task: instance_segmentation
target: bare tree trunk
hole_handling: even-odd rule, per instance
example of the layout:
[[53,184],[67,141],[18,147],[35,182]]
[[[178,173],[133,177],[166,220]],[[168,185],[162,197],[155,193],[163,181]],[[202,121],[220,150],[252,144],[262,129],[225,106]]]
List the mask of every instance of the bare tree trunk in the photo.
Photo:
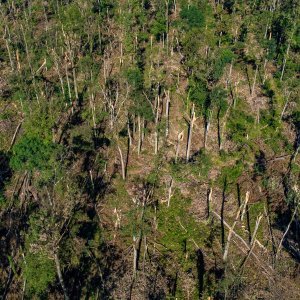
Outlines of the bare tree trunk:
[[134,114],[133,121],[133,128],[132,133],[133,139],[135,139],[136,129],[136,117]]
[[93,128],[96,129],[96,125],[95,112],[94,96],[94,95],[92,92],[89,98],[90,102],[90,107],[92,115],[93,124]]
[[263,83],[262,81],[263,85],[265,83],[267,74],[266,73],[266,66],[268,61],[269,60],[265,59],[263,69],[264,67]]
[[224,251],[223,258],[224,263],[227,259],[230,244],[233,233],[234,230],[236,225],[239,220],[241,211],[243,206],[243,203],[239,208],[236,215],[235,220],[233,224],[230,228],[230,230],[228,234],[227,241]]
[[166,121],[166,138],[168,137],[169,133],[169,115],[170,99],[170,91],[167,91],[166,96],[167,94],[166,105],[166,115],[165,113]]
[[256,63],[255,76],[254,74],[254,79],[251,91],[251,96],[255,95],[254,94],[256,82],[258,70],[258,66]]
[[21,29],[23,36],[25,47],[26,55],[29,67],[30,67],[32,77],[34,75],[33,72],[32,66],[31,64],[31,60],[29,54],[28,46],[24,30],[23,26],[21,24]]
[[127,126],[127,130],[129,141],[129,146],[133,145],[132,144],[132,139],[130,127],[130,120],[128,115]]
[[141,118],[139,114],[138,116],[138,156],[140,155],[141,149],[142,140],[140,139],[142,138],[141,135]]
[[59,280],[61,286],[63,291],[65,300],[69,300],[69,298],[66,287],[65,286],[61,271],[61,268],[59,258],[57,253],[56,252],[54,256],[57,272],[57,273]]
[[147,238],[145,235],[144,240],[144,246],[143,261],[143,271],[145,274],[145,268],[146,256],[148,249]]
[[[11,67],[12,71],[14,71],[14,65],[12,59],[11,53],[9,45],[8,40],[9,39],[5,38],[6,46],[8,54]],[[6,30],[8,31],[7,27],[6,25]]]
[[67,60],[65,63],[65,69],[67,84],[68,89],[68,93],[70,104],[72,101],[72,97],[71,93],[70,82],[68,72]]
[[190,158],[190,154],[192,139],[192,135],[194,123],[196,119],[195,116],[195,106],[193,102],[192,107],[190,119],[189,129],[188,136],[187,148],[186,153],[186,162],[188,162]]
[[287,49],[286,54],[284,58],[282,70],[280,78],[280,81],[282,81],[285,69],[288,56],[290,48],[290,44],[289,42]]
[[157,99],[156,115],[155,122],[155,154],[159,153],[158,152],[158,127],[157,129],[159,118],[159,112],[160,102],[160,98],[158,94]]
[[122,179],[125,180],[126,178],[126,173],[124,161],[122,152],[120,147],[118,144],[118,149],[120,157],[121,167]]
[[64,88],[63,79],[61,74],[59,70],[59,66],[57,58],[57,54],[56,54],[54,49],[52,50],[53,52],[53,57],[55,68],[59,78],[62,92],[63,96],[65,96],[65,92]]
[[145,120],[143,116],[142,120],[142,124],[141,133],[142,131],[141,140],[141,148],[142,146],[144,141],[145,135]]
[[207,143],[207,139],[210,126],[211,113],[210,111],[209,115],[204,118],[205,123],[204,132],[204,149],[206,149]]
[[211,217],[210,216],[210,205],[212,198],[212,188],[210,187],[207,192],[207,218]]
[[177,163],[179,153],[180,147],[180,141],[182,141],[183,137],[183,132],[182,132],[178,134],[177,139],[176,151],[175,158],[175,163]]
[[233,66],[233,61],[231,61],[230,68],[229,67],[229,72],[226,82],[226,87],[228,90],[228,86],[229,86],[231,82],[231,78]]
[[286,102],[281,113],[280,120],[282,120],[284,114],[288,104],[290,95],[291,95],[291,92],[289,92],[287,96]]
[[123,64],[123,44],[121,41],[120,48],[120,68]]
[[19,56],[19,52],[17,48],[16,53],[17,68],[18,72],[20,72],[21,68],[20,60]]
[[260,222],[263,216],[264,215],[261,215],[257,217],[256,223],[254,231],[250,244],[250,248],[247,255],[241,263],[239,268],[242,272],[244,266],[246,263],[248,259],[252,253],[255,245],[257,231],[259,227]]
[[173,182],[173,178],[171,178],[168,191],[168,199],[167,204],[168,208],[170,206],[170,202],[172,195]]
[[16,138],[17,135],[20,129],[23,122],[23,119],[18,125],[15,131],[12,139],[11,142],[9,149],[10,151],[13,146],[15,142]]
[[243,219],[243,215],[245,212],[249,198],[249,192],[247,192],[246,195],[245,201],[241,204],[237,212],[234,223],[233,224],[230,228],[230,230],[228,234],[227,241],[226,245],[224,249],[223,259],[224,263],[227,259],[230,244],[234,229],[238,221],[242,221]]
[[277,250],[275,257],[276,261],[280,253],[282,246],[284,240],[286,236],[287,235],[291,225],[296,215],[298,209],[298,205],[297,205],[292,216],[290,221],[285,232],[284,233],[277,249]]
[[218,141],[219,151],[221,151],[222,147],[222,143],[221,138],[222,140],[221,133],[220,117],[220,109],[218,110],[217,119],[217,127],[218,131],[217,129]]
[[76,100],[78,100],[78,91],[77,84],[76,71],[74,63],[74,55],[73,50],[71,54],[70,52],[70,54],[72,70],[73,77],[74,89]]
[[169,40],[169,0],[167,0],[165,1],[166,7],[166,11],[165,15],[166,19],[166,52],[168,56]]
[[133,278],[135,279],[136,277],[138,261],[138,247],[137,249],[138,239],[140,239],[135,236],[133,236],[133,249],[134,253],[133,260]]

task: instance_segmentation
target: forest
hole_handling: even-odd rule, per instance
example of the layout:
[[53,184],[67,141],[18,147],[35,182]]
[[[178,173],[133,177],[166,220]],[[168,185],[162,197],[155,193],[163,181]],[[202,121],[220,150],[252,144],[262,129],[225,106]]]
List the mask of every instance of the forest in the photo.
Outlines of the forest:
[[171,300],[300,299],[300,7],[299,0],[0,0],[0,299],[66,299]]

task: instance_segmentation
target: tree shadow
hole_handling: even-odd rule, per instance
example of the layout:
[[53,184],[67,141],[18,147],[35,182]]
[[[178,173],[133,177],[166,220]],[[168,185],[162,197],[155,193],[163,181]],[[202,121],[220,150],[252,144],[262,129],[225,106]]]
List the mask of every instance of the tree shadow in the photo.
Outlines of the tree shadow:
[[256,163],[255,161],[254,167],[254,171],[253,180],[256,180],[258,176],[262,176],[266,172],[267,168],[267,162],[265,153],[261,150],[260,150],[258,154],[255,155]]
[[6,152],[0,151],[0,194],[3,188],[4,188],[5,182],[9,181],[12,176],[12,171],[9,165],[9,161],[10,159]]
[[204,257],[202,252],[199,248],[196,253],[197,261],[197,273],[198,285],[199,295],[199,299],[202,299],[204,290],[204,284],[205,266]]
[[225,234],[224,217],[224,211],[226,199],[227,181],[227,177],[225,177],[223,186],[222,197],[221,214],[221,239],[222,249],[225,249]]

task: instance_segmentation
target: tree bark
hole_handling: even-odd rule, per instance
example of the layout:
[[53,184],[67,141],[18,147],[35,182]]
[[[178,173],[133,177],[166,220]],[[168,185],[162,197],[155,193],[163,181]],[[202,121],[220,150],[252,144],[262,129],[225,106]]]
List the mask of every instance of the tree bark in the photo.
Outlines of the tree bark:
[[121,167],[121,172],[123,181],[124,180],[126,179],[126,173],[124,161],[122,151],[119,145],[118,144],[118,149],[120,157]]
[[282,70],[280,78],[280,81],[282,81],[285,69],[288,56],[290,48],[290,44],[289,42],[287,49],[286,54],[284,58]]
[[258,66],[256,63],[256,66],[254,78],[253,84],[251,90],[251,96],[255,95],[254,94],[256,82],[258,70]]
[[155,122],[155,156],[158,152],[158,127],[157,129],[159,118],[159,112],[160,102],[160,98],[158,94],[157,99],[156,115]]
[[180,142],[183,138],[183,132],[182,132],[178,134],[177,139],[176,149],[175,158],[175,163],[177,163],[179,153],[180,147]]
[[207,191],[207,214],[206,218],[208,219],[210,216],[210,205],[212,197],[212,188],[210,187]]
[[63,291],[65,300],[69,300],[69,298],[67,290],[65,286],[61,271],[61,268],[59,258],[57,253],[56,252],[54,256],[57,272],[57,273],[59,280],[61,286]]
[[195,116],[195,106],[193,102],[192,107],[190,119],[189,129],[188,136],[187,148],[186,153],[186,162],[188,162],[190,158],[190,154],[192,139],[192,135],[194,123],[196,119]]
[[168,191],[168,199],[167,204],[168,208],[170,206],[170,202],[172,195],[173,182],[173,178],[171,178]]
[[169,133],[169,116],[170,100],[170,93],[169,91],[165,94],[167,95],[166,100],[166,111],[165,115],[166,121],[166,138],[168,137]]

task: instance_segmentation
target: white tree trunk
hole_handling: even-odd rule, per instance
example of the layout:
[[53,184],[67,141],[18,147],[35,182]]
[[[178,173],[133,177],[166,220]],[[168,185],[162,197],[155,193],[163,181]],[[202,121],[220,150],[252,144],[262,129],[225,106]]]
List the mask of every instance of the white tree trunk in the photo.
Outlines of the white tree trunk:
[[169,116],[170,100],[170,93],[168,90],[166,100],[166,110],[165,114],[166,122],[166,138],[168,137],[169,133]]
[[54,256],[57,272],[57,273],[59,280],[61,286],[63,291],[65,300],[69,300],[69,298],[66,287],[65,286],[61,271],[60,262],[58,256],[58,255],[56,252]]
[[155,156],[158,152],[158,127],[157,129],[159,118],[159,114],[160,102],[160,98],[158,94],[157,99],[156,113],[155,124]]
[[118,144],[118,149],[120,157],[121,167],[122,179],[125,180],[126,178],[126,173],[124,161],[122,152],[120,147]]
[[286,54],[284,58],[282,70],[281,74],[280,81],[282,81],[285,69],[288,56],[290,47],[290,43],[289,42],[287,49]]
[[189,129],[188,138],[186,154],[186,162],[188,162],[190,158],[190,153],[192,141],[192,135],[194,123],[196,119],[195,116],[195,106],[193,102],[192,106]]
[[183,132],[182,132],[178,134],[177,139],[176,151],[175,158],[175,163],[177,163],[179,153],[180,147],[180,141],[182,141],[183,137]]
[[251,96],[255,95],[254,94],[256,82],[258,70],[258,66],[256,63],[255,76],[254,74],[254,79],[251,91]]

